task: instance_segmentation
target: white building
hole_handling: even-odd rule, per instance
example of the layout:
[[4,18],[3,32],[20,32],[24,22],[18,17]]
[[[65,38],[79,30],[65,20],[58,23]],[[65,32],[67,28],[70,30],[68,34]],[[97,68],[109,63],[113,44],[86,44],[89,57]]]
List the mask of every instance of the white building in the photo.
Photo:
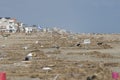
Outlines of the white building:
[[18,26],[16,20],[17,19],[7,18],[0,18],[0,31],[6,32],[10,32],[15,33],[17,30]]

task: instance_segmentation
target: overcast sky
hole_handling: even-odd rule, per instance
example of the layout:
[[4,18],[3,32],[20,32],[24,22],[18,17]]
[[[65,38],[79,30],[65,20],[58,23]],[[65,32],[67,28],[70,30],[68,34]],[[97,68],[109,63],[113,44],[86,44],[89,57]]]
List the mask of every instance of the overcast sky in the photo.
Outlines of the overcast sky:
[[18,19],[20,21],[26,24],[33,25],[33,24],[40,25],[43,27],[58,27],[63,28],[69,31],[80,33],[94,33],[119,33],[120,31],[120,0],[0,0],[0,16],[3,17],[14,17]]

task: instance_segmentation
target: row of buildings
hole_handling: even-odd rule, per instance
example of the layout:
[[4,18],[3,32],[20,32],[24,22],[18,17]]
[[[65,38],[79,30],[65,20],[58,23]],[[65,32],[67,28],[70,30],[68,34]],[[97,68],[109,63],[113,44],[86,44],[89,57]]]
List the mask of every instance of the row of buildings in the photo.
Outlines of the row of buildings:
[[51,29],[47,28],[42,28],[39,26],[34,25],[30,26],[24,24],[24,23],[17,21],[17,19],[9,17],[0,17],[0,32],[6,32],[11,33],[22,32],[29,33],[38,31],[47,32],[59,32],[60,34],[65,33],[66,33],[66,30],[58,28],[56,28],[56,27]]
[[[32,29],[33,27],[28,26],[23,24],[23,23],[18,21],[14,18],[8,17],[0,17],[0,32],[7,32],[11,33],[22,32],[28,32],[34,30]],[[34,26],[34,28],[35,28],[35,27]]]
[[0,31],[3,32],[16,32],[17,28],[18,28],[18,24],[16,20],[16,19],[8,17],[0,17]]

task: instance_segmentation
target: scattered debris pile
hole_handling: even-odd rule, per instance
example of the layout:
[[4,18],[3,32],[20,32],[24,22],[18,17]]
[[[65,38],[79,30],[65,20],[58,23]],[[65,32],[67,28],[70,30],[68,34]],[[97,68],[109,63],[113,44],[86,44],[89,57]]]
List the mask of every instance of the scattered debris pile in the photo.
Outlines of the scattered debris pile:
[[[32,61],[28,62],[20,62],[16,63],[17,65],[16,67],[15,63],[8,64],[12,66],[4,66],[3,66],[5,71],[6,71],[8,76],[22,76],[20,77],[28,76],[32,78],[46,79],[48,80],[52,79],[53,80],[53,79],[62,80],[88,80],[88,78],[92,77],[93,75],[95,79],[91,79],[94,80],[111,80],[111,70],[106,67],[102,64],[96,62],[86,61],[74,61],[64,60],[52,58],[48,57],[50,58],[45,58],[33,59]],[[40,55],[37,55],[37,57],[41,57],[41,53]],[[5,63],[1,65],[6,65]],[[39,52],[37,51],[32,51],[35,52]],[[9,69],[7,68],[9,67]],[[2,69],[2,66],[1,67]]]
[[[98,51],[94,51],[88,52],[85,51],[76,53],[78,52],[68,53],[64,59],[62,58],[55,58],[57,57],[52,55],[63,56],[60,53],[64,54],[64,50],[63,52],[59,51],[64,48],[73,47],[76,49],[76,47],[74,46],[77,46],[77,50],[79,48],[83,50],[85,50],[82,48],[93,49],[107,49],[112,48],[111,45],[109,45],[108,41],[103,38],[101,39],[99,43],[98,44],[96,39],[95,41],[96,38],[89,38],[91,39],[91,43],[87,45],[79,43],[76,45],[73,45],[76,43],[80,41],[80,42],[89,37],[87,37],[76,35],[70,40],[68,38],[69,35],[66,36],[57,34],[55,35],[53,34],[50,36],[44,34],[41,36],[40,34],[39,36],[35,34],[27,35],[18,35],[14,34],[14,35],[15,36],[11,35],[6,39],[0,38],[1,40],[0,44],[1,43],[0,62],[0,71],[6,71],[8,78],[12,76],[13,77],[22,77],[27,76],[31,78],[38,78],[41,80],[112,80],[111,71],[109,67],[119,67],[120,65],[120,63],[112,63],[108,62],[104,63],[100,63],[96,61],[83,61],[75,60],[71,61],[67,59],[65,59],[65,58],[69,57],[68,55],[87,55],[91,57],[91,58],[95,57],[96,59],[101,58],[120,58],[111,55],[108,53],[102,53]],[[54,49],[52,48],[54,51],[44,53],[44,52],[40,50],[42,49],[46,50],[50,48],[54,45],[58,45],[54,47],[58,49]],[[24,61],[25,56],[29,54],[30,53],[32,53],[32,59],[27,61]],[[77,56],[77,60],[79,57],[80,56]],[[7,37],[6,35],[3,37]]]

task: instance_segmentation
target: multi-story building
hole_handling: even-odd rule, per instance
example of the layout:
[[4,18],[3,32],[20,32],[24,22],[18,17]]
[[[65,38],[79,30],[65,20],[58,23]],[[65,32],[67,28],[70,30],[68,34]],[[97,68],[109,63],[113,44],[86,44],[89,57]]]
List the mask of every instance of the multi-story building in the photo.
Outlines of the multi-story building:
[[13,33],[17,31],[18,27],[18,23],[17,23],[16,19],[8,17],[4,17],[2,18],[1,16],[0,21],[0,31],[5,32],[13,32]]

